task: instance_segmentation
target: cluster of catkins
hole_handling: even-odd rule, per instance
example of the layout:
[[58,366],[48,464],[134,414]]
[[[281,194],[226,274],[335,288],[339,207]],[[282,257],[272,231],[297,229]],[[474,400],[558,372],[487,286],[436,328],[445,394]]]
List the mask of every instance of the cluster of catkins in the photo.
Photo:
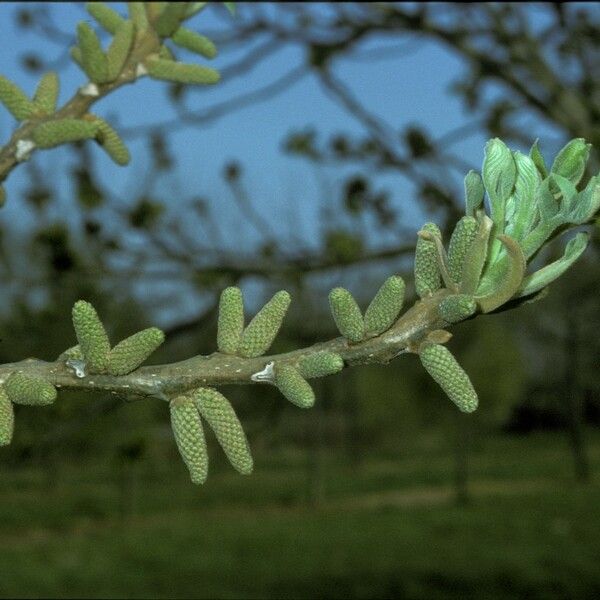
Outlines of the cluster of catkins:
[[[164,341],[164,333],[159,329],[152,327],[141,331],[123,340],[112,348],[106,331],[94,308],[90,303],[81,300],[75,303],[72,313],[73,324],[78,344],[62,353],[58,358],[74,369],[78,377],[84,377],[88,374],[107,374],[117,376],[129,374],[140,366]],[[42,378],[17,371],[10,374],[0,388],[0,445],[8,445],[11,441],[14,428],[14,419],[13,404],[42,406],[51,404],[56,400],[57,391],[52,383]]]
[[[144,75],[154,79],[194,85],[215,84],[221,76],[216,70],[203,65],[182,63],[177,60],[167,41],[209,59],[216,57],[217,49],[209,38],[182,26],[182,22],[201,11],[207,3],[170,2],[128,2],[129,18],[125,18],[106,3],[92,2],[85,5],[88,12],[112,38],[105,52],[98,36],[89,23],[81,22],[77,28],[77,45],[71,49],[71,56],[89,78],[89,82],[80,88],[79,94],[93,98],[98,97],[115,86]],[[28,135],[17,143],[15,154],[17,161],[27,160],[35,148],[52,148],[63,144],[85,140],[95,140],[117,165],[127,165],[130,160],[129,151],[115,129],[103,119],[93,114],[72,115],[67,106],[57,112],[57,103],[59,92],[59,80],[56,72],[48,72],[42,76],[32,99],[18,86],[0,74],[0,101],[17,120],[36,124]],[[0,204],[4,202],[5,190],[0,186]]]

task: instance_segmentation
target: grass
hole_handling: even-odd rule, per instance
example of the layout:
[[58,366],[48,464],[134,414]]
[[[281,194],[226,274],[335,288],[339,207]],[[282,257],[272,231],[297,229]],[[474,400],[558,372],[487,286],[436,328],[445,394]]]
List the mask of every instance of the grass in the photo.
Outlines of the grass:
[[[390,457],[373,457],[354,467],[335,455],[325,455],[321,467],[323,500],[316,506],[310,505],[306,454],[290,451],[257,458],[257,472],[247,479],[220,468],[201,489],[187,483],[182,469],[175,467],[156,472],[142,467],[135,477],[116,477],[112,469],[102,465],[74,465],[63,468],[56,483],[36,468],[2,473],[3,506],[0,515],[0,595],[4,597],[311,598],[315,597],[498,598],[505,597],[568,598],[600,596],[600,482],[575,486],[569,456],[561,435],[548,434],[523,438],[491,438],[478,447],[470,462],[472,502],[463,508],[455,505],[452,494],[452,461],[442,454],[418,453],[394,460]],[[591,457],[596,473],[600,462],[600,436],[591,437]],[[123,504],[134,492],[133,506]]]

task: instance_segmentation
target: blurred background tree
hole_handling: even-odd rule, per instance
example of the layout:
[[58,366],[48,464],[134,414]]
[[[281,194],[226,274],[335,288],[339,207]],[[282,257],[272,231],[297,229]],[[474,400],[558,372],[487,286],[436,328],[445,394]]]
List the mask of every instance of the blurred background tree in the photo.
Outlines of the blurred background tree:
[[[333,285],[347,285],[362,303],[391,271],[411,278],[416,226],[433,219],[447,236],[463,209],[462,177],[473,165],[463,149],[464,141],[497,137],[525,149],[539,136],[549,156],[571,138],[583,137],[594,145],[588,176],[600,167],[600,10],[594,4],[439,3],[239,3],[237,18],[224,24],[215,17],[214,31],[204,31],[232,61],[221,70],[224,82],[249,81],[224,100],[208,105],[199,91],[172,84],[168,89],[169,115],[160,110],[147,125],[127,125],[127,114],[136,108],[125,103],[119,113],[125,138],[145,145],[149,165],[143,177],[136,174],[126,198],[115,191],[99,160],[83,144],[64,152],[69,160],[35,158],[26,165],[20,191],[24,226],[5,219],[0,223],[0,267],[3,274],[0,354],[4,362],[32,356],[51,360],[74,341],[67,315],[79,297],[92,299],[116,338],[158,321],[168,337],[154,361],[171,361],[214,350],[217,296],[226,285],[240,285],[257,306],[276,289],[289,289],[295,301],[277,350],[309,344],[335,334],[325,297]],[[437,487],[442,501],[450,483],[453,497],[465,503],[486,477],[519,482],[526,477],[590,481],[600,442],[596,429],[600,421],[598,259],[600,227],[595,225],[592,245],[574,269],[558,281],[542,304],[458,325],[452,346],[479,391],[482,406],[474,416],[459,416],[410,356],[387,367],[363,368],[319,382],[316,408],[302,415],[262,388],[227,392],[244,420],[257,457],[260,492],[247,480],[232,484],[226,465],[216,462],[225,503],[268,502],[293,505],[334,506],[339,497],[357,507],[373,492],[411,504],[407,486]],[[166,413],[150,403],[123,404],[110,398],[75,396],[43,414],[19,414],[19,433],[2,459],[15,482],[27,465],[29,492],[44,484],[55,495],[59,487],[86,519],[128,518],[161,508],[160,499],[141,498],[139,486],[165,485],[179,507],[212,506],[218,493],[203,490],[200,498],[185,490],[184,475],[169,437]],[[190,135],[256,103],[269,103],[307,76],[350,118],[347,131],[330,132],[318,115],[306,114],[303,128],[281,132],[281,151],[309,164],[319,188],[318,195],[284,198],[275,210],[265,210],[266,202],[254,196],[243,157],[223,163],[221,173],[228,199],[227,218],[219,194],[201,196],[186,184],[185,165],[179,164],[173,136]],[[412,54],[432,45],[457,60],[457,76],[448,92],[463,103],[465,119],[441,136],[424,122],[390,122],[378,111],[377,92],[364,85],[359,91],[343,77],[349,63],[385,64],[390,76],[401,79]],[[19,49],[22,66],[36,75],[50,68],[65,70],[73,34],[61,25],[64,11],[85,18],[79,5],[7,3],[0,11],[21,32],[39,35],[36,49]],[[267,83],[251,74],[291,47],[296,59]],[[268,594],[327,593],[326,582],[304,583],[269,587]],[[506,443],[508,456],[531,452],[531,472],[493,458]],[[428,72],[423,72],[423,90],[406,89],[419,102],[447,103],[447,97],[426,97]],[[96,484],[95,495],[78,497],[71,487],[80,476]],[[395,592],[393,587],[367,592],[348,582],[348,594],[361,596]],[[299,210],[315,216],[316,225],[308,231],[299,226]],[[515,436],[556,431],[541,444],[530,436],[511,443]],[[563,467],[569,457],[561,439],[568,439],[574,468]],[[600,582],[589,575],[589,590]],[[46,47],[61,48],[55,58]]]

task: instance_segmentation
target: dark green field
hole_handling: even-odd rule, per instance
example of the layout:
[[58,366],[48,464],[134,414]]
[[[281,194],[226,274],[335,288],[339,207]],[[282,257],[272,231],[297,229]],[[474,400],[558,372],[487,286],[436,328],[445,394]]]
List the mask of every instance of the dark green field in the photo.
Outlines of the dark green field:
[[[548,434],[519,438],[493,438],[479,444],[471,457],[470,504],[457,507],[452,486],[452,459],[434,452],[415,452],[414,456],[370,458],[353,467],[334,456],[325,457],[320,467],[319,503],[309,501],[315,487],[305,453],[275,452],[258,456],[255,475],[244,479],[219,464],[205,486],[198,489],[187,482],[182,465],[174,463],[160,473],[144,464],[116,472],[110,466],[74,465],[50,474],[37,468],[2,472],[3,501],[0,523],[0,594],[4,597],[136,597],[269,598],[328,597],[489,598],[500,597],[561,598],[600,597],[600,484],[597,480],[585,486],[574,484],[570,457],[563,434]],[[600,466],[600,435],[589,435],[593,471]]]

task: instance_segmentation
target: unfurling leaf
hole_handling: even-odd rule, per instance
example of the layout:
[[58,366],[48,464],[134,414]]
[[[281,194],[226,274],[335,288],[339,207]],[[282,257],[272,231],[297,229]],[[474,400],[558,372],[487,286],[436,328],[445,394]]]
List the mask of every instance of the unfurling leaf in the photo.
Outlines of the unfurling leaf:
[[466,216],[460,219],[453,232],[449,243],[448,252],[448,269],[450,276],[455,283],[459,283],[461,279],[465,258],[472,243],[477,235],[478,227],[478,222],[474,217]]
[[163,332],[159,328],[151,327],[143,330],[127,338],[119,343],[110,351],[108,363],[108,372],[113,375],[125,375],[137,369],[163,342],[165,337]]
[[36,126],[32,133],[33,142],[40,148],[51,148],[66,143],[95,138],[98,128],[96,123],[79,119],[66,118],[42,123]]
[[77,28],[78,44],[81,54],[82,66],[89,79],[96,83],[104,83],[108,81],[108,67],[107,58],[102,49],[100,41],[93,29],[86,22],[80,22]]
[[0,101],[15,118],[20,121],[28,119],[35,111],[35,105],[28,97],[21,88],[0,74]]
[[361,311],[351,293],[343,288],[339,287],[331,290],[329,296],[329,301],[331,312],[337,327],[341,334],[350,342],[359,342],[364,339],[365,332],[364,321]]
[[252,473],[253,467],[253,460],[246,437],[240,422],[233,408],[228,400],[216,390],[209,388],[200,388],[194,392],[194,399],[199,413],[208,423],[214,432],[218,441],[233,467],[240,473],[246,475]]
[[[414,273],[415,283],[417,294],[422,298],[429,296],[441,287],[441,278],[438,260],[438,255],[435,242],[423,238],[419,236],[417,241],[415,254]],[[441,233],[438,226],[433,223],[427,223],[422,227],[422,231],[431,233],[432,235],[441,237]]]
[[299,365],[298,370],[302,377],[307,378],[311,378],[320,377],[336,373],[342,370],[344,366],[344,362],[341,356],[338,354],[326,351],[321,351],[302,358]]
[[508,236],[499,234],[498,238],[504,245],[507,251],[507,255],[502,261],[505,265],[503,270],[485,282],[482,291],[478,290],[478,294],[475,298],[480,309],[485,313],[490,312],[503,305],[516,294],[522,283],[525,274],[526,264],[526,260],[521,248],[517,242]]
[[37,406],[42,406],[51,404],[56,400],[57,394],[56,388],[49,382],[41,378],[24,374],[24,373],[17,372],[11,374],[4,383],[4,389],[11,402],[17,404]]
[[230,354],[235,354],[238,352],[244,327],[244,313],[242,291],[236,287],[227,287],[221,294],[219,305],[218,318],[217,343],[219,352]]
[[217,83],[220,79],[220,74],[215,70],[211,68],[194,64],[185,64],[159,58],[148,59],[146,64],[150,77],[155,79],[182,83],[187,84],[212,84]]
[[485,152],[485,157],[482,170],[483,181],[490,200],[491,217],[495,225],[497,234],[503,233],[504,227],[505,203],[512,193],[516,180],[516,166],[511,151],[500,139],[495,138],[487,142]]
[[380,288],[365,312],[364,321],[366,335],[378,335],[389,329],[397,319],[403,306],[405,291],[405,283],[401,277],[395,275],[388,278]]
[[296,369],[288,365],[275,365],[275,385],[284,396],[292,403],[301,408],[309,408],[313,406],[315,401],[315,397],[314,392],[309,384]]
[[514,205],[512,216],[508,221],[506,229],[506,233],[518,241],[522,240],[530,231],[533,225],[536,216],[535,203],[535,197],[536,191],[542,180],[538,170],[533,160],[529,157],[524,155],[516,151],[513,155],[517,169],[517,176],[514,193],[510,200]]
[[55,72],[51,71],[42,76],[35,93],[33,100],[36,110],[48,115],[55,113],[57,102],[59,91],[59,81],[58,76]]
[[171,425],[180,454],[189,471],[193,483],[198,484],[204,483],[208,474],[208,454],[202,425],[199,413],[193,398],[186,396],[179,396],[170,402]]
[[14,430],[14,410],[11,402],[3,386],[0,386],[0,446],[5,446],[10,444],[11,442]]
[[96,311],[91,304],[82,300],[75,302],[72,313],[73,324],[79,345],[90,372],[95,373],[100,373],[105,371],[108,365],[110,349],[110,343],[104,327],[98,316]]
[[567,243],[563,256],[559,259],[524,278],[521,286],[519,290],[518,297],[528,296],[544,288],[564,273],[581,255],[586,249],[589,239],[588,233],[578,233],[574,238]]
[[536,140],[532,146],[529,155],[536,167],[538,171],[542,178],[546,178],[548,175],[548,170],[546,166],[545,161],[543,157],[539,148],[539,140]]
[[477,305],[473,297],[465,294],[457,294],[448,296],[441,301],[439,305],[439,312],[443,319],[449,323],[457,323],[469,317],[475,313],[477,308]]
[[478,397],[468,376],[447,348],[437,344],[425,344],[419,352],[421,362],[427,371],[462,412],[472,412],[478,407]]
[[280,291],[275,294],[263,307],[250,322],[243,332],[240,343],[239,354],[244,357],[255,357],[260,356],[268,350],[280,329],[291,300],[289,293],[286,291]]
[[551,167],[551,173],[561,176],[569,180],[572,184],[576,185],[581,179],[585,171],[586,164],[588,160],[591,147],[591,144],[586,143],[583,138],[576,138],[567,143],[558,153]]

